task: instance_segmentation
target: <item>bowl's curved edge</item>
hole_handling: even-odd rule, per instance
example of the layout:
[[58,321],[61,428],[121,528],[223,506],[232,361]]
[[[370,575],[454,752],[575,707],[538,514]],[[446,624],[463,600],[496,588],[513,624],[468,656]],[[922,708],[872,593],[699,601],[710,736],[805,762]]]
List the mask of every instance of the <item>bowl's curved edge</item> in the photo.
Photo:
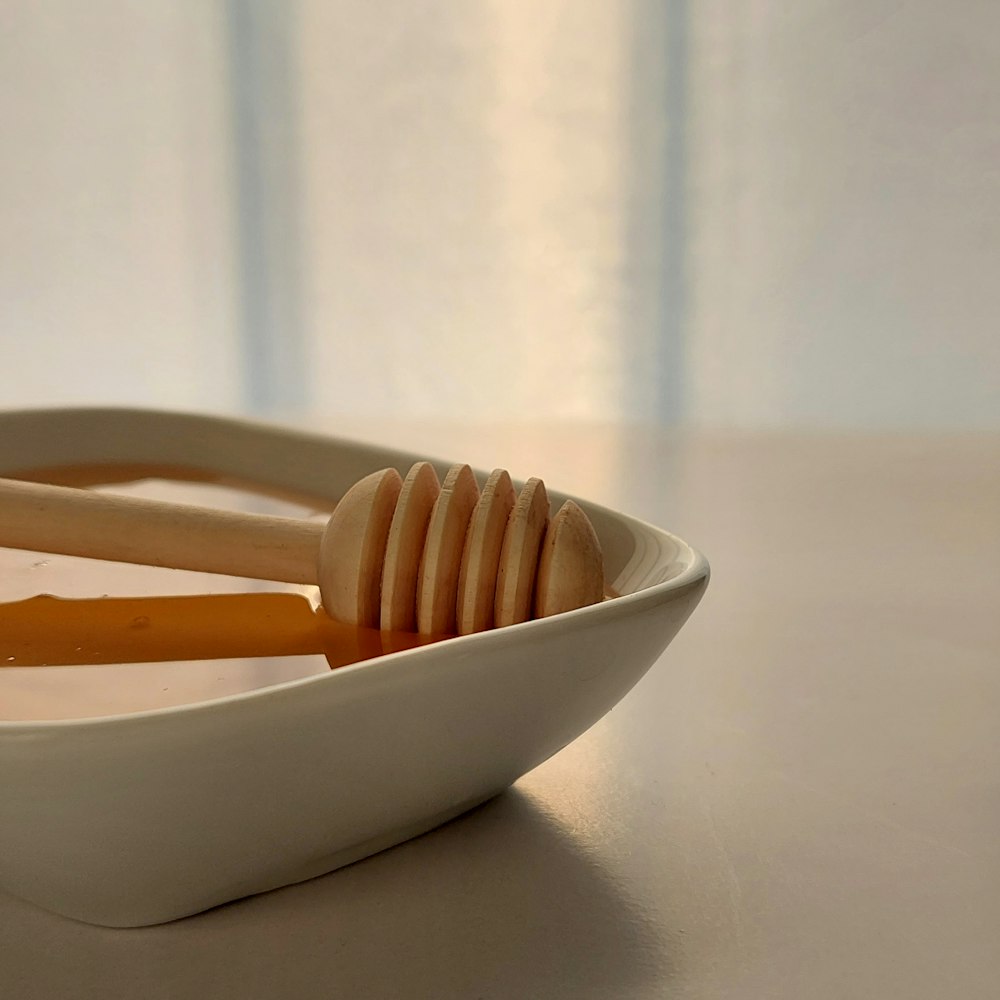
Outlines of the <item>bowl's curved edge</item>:
[[[431,829],[495,794],[579,736],[624,696],[655,662],[700,601],[711,572],[703,556],[674,535],[608,511],[641,529],[655,562],[658,544],[683,557],[679,572],[665,581],[590,608],[381,657],[331,673],[184,706],[93,719],[0,723],[0,771],[13,796],[0,804],[3,882],[15,895],[77,919],[116,927],[163,922],[235,899],[313,877]],[[227,418],[180,417],[195,432],[254,434],[253,425]],[[136,414],[162,431],[176,416],[155,411],[96,411]],[[65,838],[50,822],[53,811],[78,819]],[[359,462],[389,453],[346,443]],[[275,442],[302,441],[298,432],[266,429]],[[336,439],[306,437],[320,459]],[[197,817],[199,824],[164,824],[163,816]],[[273,842],[287,845],[277,858],[262,849]],[[410,749],[407,759],[392,755],[396,743]],[[267,812],[256,809],[261,799],[273,800]]]
[[[0,411],[0,476],[13,467],[5,455],[5,425],[19,427],[25,439],[34,438],[40,428],[47,428],[52,442],[63,447],[59,427],[69,419],[77,432],[87,436],[88,424],[105,433],[107,421],[122,429],[123,438],[103,433],[92,435],[100,444],[98,454],[86,456],[83,461],[140,461],[146,442],[137,447],[135,439],[152,434],[157,442],[172,449],[171,458],[181,465],[205,455],[224,456],[224,461],[203,460],[201,464],[215,471],[273,485],[288,485],[292,468],[302,470],[301,459],[281,469],[254,461],[253,441],[270,440],[281,454],[289,454],[292,443],[316,450],[317,458],[332,447],[350,456],[350,471],[333,478],[296,475],[293,487],[333,500],[376,465],[393,465],[403,469],[426,456],[247,418],[132,407],[72,407]],[[680,537],[637,518],[559,491],[550,491],[554,503],[573,498],[593,519],[626,524],[676,549],[684,568],[668,579],[598,605],[563,613],[555,618],[536,620],[485,633],[446,639],[448,644],[508,641],[536,629],[546,630],[573,622],[582,615],[602,617],[633,613],[666,600],[670,594],[703,580],[697,603],[710,579],[710,565],[704,555]],[[174,706],[76,719],[36,720],[0,720],[0,740],[6,731],[23,736],[42,730],[76,728],[119,724],[142,718],[209,710],[248,699],[266,698],[282,690],[332,681],[357,670],[392,669],[392,664],[418,654],[430,647],[417,647],[340,667],[335,671],[293,679],[265,687]],[[219,437],[235,436],[240,446],[220,448]],[[442,471],[452,464],[443,459],[429,459]],[[64,461],[82,461],[76,451]],[[36,465],[59,464],[47,461]]]
[[[207,711],[78,732],[49,732],[11,751],[1,768],[14,783],[6,814],[30,787],[34,808],[18,812],[22,835],[3,822],[3,888],[46,909],[90,923],[124,927],[159,923],[320,875],[425,832],[485,801],[556,753],[594,724],[643,677],[685,622],[704,593],[704,577],[669,599],[666,617],[655,605],[604,628],[596,624],[549,635],[532,653],[512,662],[500,647],[471,659],[456,654],[358,675],[337,692],[353,690],[354,700],[334,706],[330,699],[301,698],[301,691],[281,691],[272,701],[227,705],[223,714]],[[70,852],[39,817],[47,815],[46,798],[75,819]],[[296,787],[287,803],[260,815],[254,804],[292,782]],[[288,838],[290,822],[297,833],[282,856],[259,852],[261,845]],[[130,791],[128,816],[111,814],[122,790],[140,778],[140,786]],[[626,633],[633,646],[617,664],[609,653]],[[408,761],[387,758],[393,739],[410,748]],[[528,674],[545,690],[524,702]],[[336,761],[332,771],[301,767],[308,760]],[[163,815],[198,819],[164,828]],[[102,780],[79,780],[96,762]],[[441,733],[450,733],[458,754],[441,745]],[[475,719],[475,724],[452,732],[455,719]],[[397,695],[392,706],[382,697],[390,683]],[[36,785],[37,759],[47,782]],[[199,862],[210,854],[226,864]],[[265,740],[267,761],[258,757]],[[223,800],[212,792],[225,787]]]

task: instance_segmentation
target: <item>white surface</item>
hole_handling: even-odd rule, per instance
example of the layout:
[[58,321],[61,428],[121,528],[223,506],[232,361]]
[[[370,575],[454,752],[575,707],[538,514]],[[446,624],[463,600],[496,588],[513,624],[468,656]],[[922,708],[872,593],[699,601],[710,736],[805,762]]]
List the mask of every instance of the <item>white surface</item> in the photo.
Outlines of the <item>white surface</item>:
[[1000,977],[1000,857],[997,852],[998,750],[1000,549],[1000,438],[994,437],[750,436],[626,436],[605,428],[539,430],[508,425],[488,431],[400,423],[367,430],[399,446],[544,473],[548,483],[677,528],[713,553],[713,580],[702,606],[640,686],[591,731],[517,784],[513,792],[445,828],[333,875],[160,928],[123,932],[78,925],[0,896],[0,992],[22,998],[255,998],[555,998],[565,1000],[882,998],[993,1000]]

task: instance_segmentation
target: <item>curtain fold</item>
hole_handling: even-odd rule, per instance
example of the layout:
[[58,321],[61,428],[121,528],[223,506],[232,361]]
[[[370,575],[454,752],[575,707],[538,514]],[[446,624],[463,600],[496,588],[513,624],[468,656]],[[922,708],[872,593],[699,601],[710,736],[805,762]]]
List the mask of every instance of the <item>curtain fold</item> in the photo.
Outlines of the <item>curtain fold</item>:
[[0,16],[0,334],[6,405],[119,401],[285,415],[297,410],[488,422],[565,420],[752,427],[1000,427],[1000,283],[1000,6],[988,0],[872,2],[679,0],[485,0],[374,0],[239,0],[64,3],[9,0]]

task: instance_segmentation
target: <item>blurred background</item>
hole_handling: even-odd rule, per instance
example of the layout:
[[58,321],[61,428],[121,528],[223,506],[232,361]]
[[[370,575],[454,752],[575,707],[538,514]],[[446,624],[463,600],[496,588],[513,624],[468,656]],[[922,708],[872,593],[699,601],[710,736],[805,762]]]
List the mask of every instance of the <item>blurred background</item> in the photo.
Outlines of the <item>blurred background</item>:
[[465,2],[461,0],[294,0],[5,0],[0,8],[0,364],[3,407],[81,403],[122,403],[279,416],[305,412],[467,422],[572,421],[753,428],[1000,428],[1000,6],[993,0],[795,0],[578,0]]

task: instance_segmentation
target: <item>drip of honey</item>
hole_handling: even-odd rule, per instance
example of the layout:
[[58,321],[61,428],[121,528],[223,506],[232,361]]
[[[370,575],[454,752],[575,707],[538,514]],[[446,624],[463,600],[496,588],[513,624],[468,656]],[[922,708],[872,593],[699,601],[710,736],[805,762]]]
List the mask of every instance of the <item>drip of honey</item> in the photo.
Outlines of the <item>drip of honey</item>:
[[[0,549],[0,720],[82,718],[184,704],[279,683],[444,638],[360,628],[332,621],[319,606],[316,588]],[[218,480],[200,471],[156,466],[78,466],[25,472],[21,478],[66,485],[96,487],[113,484],[113,492],[285,516],[308,516],[331,506],[328,501],[260,491],[256,487]]]

